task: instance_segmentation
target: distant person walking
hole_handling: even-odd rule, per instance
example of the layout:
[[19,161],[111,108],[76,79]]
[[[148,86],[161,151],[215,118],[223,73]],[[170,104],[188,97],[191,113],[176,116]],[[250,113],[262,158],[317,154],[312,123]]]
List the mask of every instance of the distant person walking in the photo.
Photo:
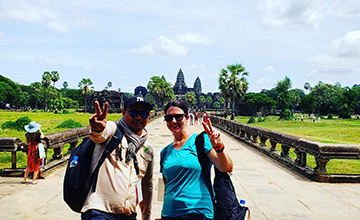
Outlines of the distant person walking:
[[34,172],[33,175],[33,179],[31,183],[36,185],[36,180],[38,176],[40,170],[40,166],[41,160],[39,157],[38,144],[42,141],[40,140],[46,138],[40,129],[41,125],[35,122],[36,121],[32,121],[29,125],[24,126],[24,127],[27,132],[25,135],[26,139],[26,144],[28,145],[27,160],[27,165],[22,183],[26,183],[26,180],[30,172]]

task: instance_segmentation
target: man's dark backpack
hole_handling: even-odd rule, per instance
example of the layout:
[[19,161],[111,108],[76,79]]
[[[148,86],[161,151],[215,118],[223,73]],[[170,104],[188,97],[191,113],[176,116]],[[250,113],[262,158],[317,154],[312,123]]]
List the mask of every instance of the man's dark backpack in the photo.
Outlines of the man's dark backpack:
[[210,162],[204,150],[204,136],[205,132],[201,132],[196,138],[195,144],[197,149],[198,159],[200,164],[202,168],[202,174],[204,175],[206,184],[212,198],[213,203],[214,207],[214,220],[241,220],[245,219],[246,211],[251,211],[247,208],[249,207],[241,206],[236,196],[235,190],[229,175],[227,172],[220,172],[214,165],[215,172],[215,176],[213,185],[214,193],[212,189],[209,168]]
[[[82,143],[72,151],[71,155],[68,162],[64,179],[63,188],[63,196],[64,200],[72,210],[76,212],[80,212],[90,190],[95,192],[96,188],[97,178],[99,169],[108,154],[109,155],[120,143],[123,135],[118,126],[116,132],[111,139],[105,148],[93,173],[90,173],[91,166],[92,160],[95,144],[90,138],[84,139]],[[74,156],[78,156],[78,161],[76,166],[69,166],[73,160]]]

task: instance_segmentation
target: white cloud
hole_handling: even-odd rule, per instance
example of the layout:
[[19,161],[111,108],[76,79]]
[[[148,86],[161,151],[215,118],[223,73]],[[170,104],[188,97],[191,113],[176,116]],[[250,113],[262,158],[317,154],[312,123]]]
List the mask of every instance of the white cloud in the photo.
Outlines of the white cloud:
[[360,30],[356,30],[358,31],[350,31],[342,37],[337,39],[333,40],[330,46],[330,53],[340,56],[353,57],[355,56],[360,57]]
[[198,64],[194,64],[192,65],[188,65],[183,68],[184,71],[187,72],[204,72],[206,71],[206,67],[204,65]]
[[319,6],[316,1],[308,0],[294,0],[290,1],[284,0],[274,0],[270,1],[266,0],[260,0],[257,5],[257,9],[258,13],[262,16],[262,21],[266,24],[273,27],[294,26],[302,25],[317,28],[319,25],[320,20],[325,16]]
[[348,76],[360,73],[360,30],[355,31],[350,31],[342,37],[333,40],[327,49],[324,54],[320,54],[310,58],[308,62],[312,66],[313,70],[309,72],[307,76],[311,78],[315,78],[327,77],[336,81],[340,77]]
[[265,78],[262,78],[258,79],[253,85],[249,85],[253,88],[250,89],[253,91],[261,91],[263,89],[270,89],[274,87],[275,86],[276,86],[277,81],[275,79]]
[[189,34],[185,34],[179,35],[177,37],[177,41],[181,43],[187,44],[202,45],[211,45],[212,43],[212,42],[207,36],[200,34],[196,33],[196,34],[187,33]]
[[11,3],[7,3],[0,4],[0,19],[15,20],[28,23],[34,23],[43,25],[53,31],[58,32],[68,32],[69,28],[75,28],[88,26],[89,22],[83,19],[79,19],[79,12],[73,9],[70,13],[66,13],[60,10],[62,6],[55,3],[51,3],[40,1],[33,1],[25,3],[21,1],[11,1]]
[[270,73],[275,71],[275,68],[272,66],[267,66],[261,70],[264,72],[270,72]]
[[165,36],[159,36],[153,41],[139,48],[132,49],[131,52],[135,54],[148,55],[156,55],[164,57],[181,57],[186,56],[189,50],[188,48],[182,45],[177,43],[176,41],[172,40]]
[[68,32],[69,28],[68,30],[68,26],[63,23],[60,23],[55,21],[53,22],[49,22],[46,26],[50,29],[57,32],[61,32],[65,33]]

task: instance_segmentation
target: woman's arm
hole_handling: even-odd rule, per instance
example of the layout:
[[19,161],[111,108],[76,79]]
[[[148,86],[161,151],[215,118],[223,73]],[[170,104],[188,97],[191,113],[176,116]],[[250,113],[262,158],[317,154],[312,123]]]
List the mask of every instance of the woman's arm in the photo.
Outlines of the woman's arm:
[[40,139],[44,139],[45,137],[45,136],[41,130],[42,129],[39,129],[40,137]]
[[214,148],[210,150],[207,155],[210,160],[215,166],[218,169],[223,172],[232,172],[233,170],[233,162],[231,158],[228,154],[228,153],[224,151],[220,153],[217,153]]
[[225,147],[221,139],[220,134],[219,132],[213,129],[210,120],[207,120],[205,124],[204,121],[202,124],[205,130],[209,137],[211,144],[213,148],[207,154],[210,160],[216,167],[218,169],[223,172],[232,172],[233,168],[233,164],[232,160],[229,155],[225,152]]

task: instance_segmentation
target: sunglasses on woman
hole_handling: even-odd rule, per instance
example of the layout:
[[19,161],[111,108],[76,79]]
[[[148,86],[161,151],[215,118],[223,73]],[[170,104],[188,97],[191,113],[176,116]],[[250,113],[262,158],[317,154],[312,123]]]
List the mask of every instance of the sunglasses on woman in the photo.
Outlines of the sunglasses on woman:
[[134,118],[138,116],[139,114],[142,119],[146,119],[148,117],[149,113],[150,112],[144,111],[139,111],[133,110],[129,110],[129,115]]
[[180,121],[184,119],[182,118],[186,115],[184,114],[175,114],[173,115],[166,115],[164,116],[165,120],[165,121],[170,122],[173,120],[174,117],[176,121]]

